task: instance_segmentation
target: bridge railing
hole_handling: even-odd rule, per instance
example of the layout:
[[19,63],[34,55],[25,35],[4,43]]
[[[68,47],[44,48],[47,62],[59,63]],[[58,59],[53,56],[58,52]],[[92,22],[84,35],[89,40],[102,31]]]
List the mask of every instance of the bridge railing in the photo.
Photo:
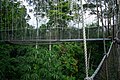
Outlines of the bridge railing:
[[[23,29],[13,30],[15,29],[8,30],[2,29],[4,30],[0,30],[0,41],[5,40],[22,40],[20,41],[25,40],[34,40],[38,39],[40,40],[44,40],[48,39],[46,40],[53,39],[53,40],[60,39],[82,39],[83,37],[83,33],[82,29],[72,28],[65,28],[59,27],[61,28],[46,29],[48,28],[42,28],[38,30],[37,29]],[[93,28],[86,28],[86,36],[88,39],[93,38],[101,38],[103,37],[102,28],[99,29],[100,30],[99,33],[100,32],[98,36],[98,28],[99,27],[95,27]],[[108,37],[107,32],[106,33],[105,37],[107,38]],[[38,31],[38,34],[37,32]]]
[[118,70],[118,60],[117,45],[116,44],[112,42],[108,52],[105,56],[104,54],[104,56],[100,63],[98,67],[92,76],[91,77],[90,76],[88,80],[119,80],[117,79],[118,77],[118,72],[117,74]]

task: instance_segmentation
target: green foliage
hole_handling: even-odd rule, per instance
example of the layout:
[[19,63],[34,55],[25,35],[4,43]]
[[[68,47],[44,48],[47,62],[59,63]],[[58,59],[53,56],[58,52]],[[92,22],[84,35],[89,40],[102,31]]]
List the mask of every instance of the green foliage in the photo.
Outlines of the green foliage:
[[[26,46],[9,44],[6,42],[4,43],[0,43],[0,80],[83,80],[85,76],[85,68],[84,59],[83,44],[81,43],[64,43],[53,45],[52,46],[52,51],[49,51],[46,46],[39,46],[39,49],[37,50],[36,51],[35,46]],[[2,0],[1,2],[2,8],[0,14],[2,26],[1,27],[0,25],[1,29],[7,28],[9,24],[9,28],[13,28],[12,27],[17,25],[18,29],[22,27],[25,28],[26,21],[24,19],[26,15],[26,10],[24,6],[20,6],[20,2],[14,3],[9,0]],[[67,6],[71,3],[68,1],[60,0],[60,4],[59,2],[57,6],[54,5],[53,1],[49,3],[48,15],[47,15],[50,19],[48,23],[47,24],[49,25],[42,25],[42,27],[46,27],[49,29],[51,26],[54,27],[60,26],[64,28],[68,27],[66,22],[73,19],[73,17],[69,15],[67,15],[70,11],[69,7]],[[89,74],[91,75],[96,68],[100,61],[103,55],[103,48],[101,47],[104,45],[100,42],[96,43],[92,43],[92,42],[87,44],[89,53],[91,58],[90,59],[90,69]],[[16,39],[17,37],[22,35],[25,33],[23,33],[20,35],[21,31],[17,31],[19,32],[13,32],[17,35]],[[45,34],[46,32],[45,28],[44,30],[40,29],[42,34]],[[35,36],[36,32],[36,28],[35,30],[34,28],[32,36]],[[58,33],[61,31],[59,29],[58,32],[56,30],[56,33]],[[8,34],[3,33],[4,35],[2,36],[6,36]],[[56,23],[52,23],[55,21],[56,21]],[[58,18],[54,17],[57,16],[58,16]],[[73,28],[75,32],[76,32],[74,28]],[[72,35],[75,36],[75,35],[76,34]],[[69,31],[64,31],[67,32]],[[38,50],[38,54],[37,52]]]
[[[73,18],[73,17],[66,14],[69,14],[70,11],[69,6],[70,2],[66,1],[60,1],[59,4],[58,2],[56,6],[55,3],[53,3],[49,6],[52,7],[47,11],[49,12],[48,15],[49,19],[50,19],[48,23],[48,25],[52,25],[52,27],[60,26],[61,27],[69,27],[67,25],[67,21],[74,19]],[[53,24],[54,21],[57,22]],[[58,16],[57,18],[55,17]]]
[[[78,80],[82,80],[85,76],[85,66],[84,61],[83,44],[81,43],[67,43],[57,44],[52,46],[52,51],[49,51],[45,45],[45,47],[39,46],[38,53],[34,46],[26,46],[16,45],[10,44],[0,43],[1,46],[0,47],[1,52],[0,53],[0,79],[3,80],[7,79],[18,80],[57,80]],[[91,75],[94,71],[98,65],[102,58],[103,54],[103,49],[104,48],[100,47],[104,45],[100,42],[96,42],[96,43],[91,42],[87,44],[88,47],[88,51],[90,55],[90,65],[89,74]],[[109,43],[108,44],[109,46]]]
[[27,23],[25,17],[27,15],[25,6],[21,5],[19,1],[13,0],[15,1],[9,0],[3,0],[1,1],[0,2],[0,23],[1,35],[3,36],[0,36],[0,39],[8,39],[15,38],[20,39],[23,35],[25,31],[22,30],[27,26],[29,25]]
[[[4,28],[8,28],[9,26],[9,29],[12,29],[12,26],[15,30],[16,27],[20,28],[20,26],[15,26],[17,25],[21,25],[21,18],[23,22],[25,22],[26,10],[24,6],[21,6],[20,8],[20,3],[18,2],[15,3],[9,0],[4,0],[2,1],[1,2],[1,8],[0,6],[1,10],[0,15],[1,16],[2,26],[0,27]],[[22,26],[24,25],[23,23]]]
[[[66,78],[70,79],[70,77],[66,76],[61,73],[62,71],[62,64],[61,60],[65,60],[64,59],[65,56],[59,57],[57,53],[54,52],[56,51],[50,52],[48,50],[44,49],[39,49],[39,53],[38,54],[36,54],[36,50],[33,48],[27,47],[22,48],[21,46],[14,46],[14,48],[9,45],[4,45],[2,44],[0,48],[1,52],[2,51],[0,55],[1,57],[0,66],[1,64],[0,70],[1,74],[0,79],[4,80],[5,79],[10,79],[14,80],[18,79],[25,80],[37,80],[48,79],[46,80],[50,79],[59,80],[62,78],[64,79]],[[21,56],[21,51],[25,52],[24,56],[23,53]],[[66,63],[68,64],[67,68],[69,68],[69,66],[70,62]],[[37,55],[37,58],[35,58],[35,54],[36,56]],[[10,52],[16,52],[14,53],[10,54],[12,53]],[[26,49],[27,48],[27,51],[25,51]]]

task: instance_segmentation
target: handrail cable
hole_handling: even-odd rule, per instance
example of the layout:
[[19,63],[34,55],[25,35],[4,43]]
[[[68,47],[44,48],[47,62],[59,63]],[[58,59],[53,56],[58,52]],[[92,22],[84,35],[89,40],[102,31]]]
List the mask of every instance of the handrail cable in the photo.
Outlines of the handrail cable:
[[97,68],[90,78],[92,80],[94,80],[95,75],[96,76],[100,69],[103,63],[108,56],[109,58],[110,52],[111,50],[114,43],[115,42],[112,42],[108,51],[106,55],[105,54]]

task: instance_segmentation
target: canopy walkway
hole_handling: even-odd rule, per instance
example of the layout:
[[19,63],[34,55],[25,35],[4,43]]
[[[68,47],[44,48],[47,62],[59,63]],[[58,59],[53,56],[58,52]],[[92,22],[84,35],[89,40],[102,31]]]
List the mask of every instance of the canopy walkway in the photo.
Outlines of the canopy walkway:
[[[85,51],[86,73],[86,80],[120,80],[120,56],[119,51],[120,53],[120,47],[114,40],[115,37],[119,38],[120,35],[116,33],[119,32],[120,19],[119,10],[120,6],[119,5],[119,0],[87,0],[89,1],[84,0],[84,4],[82,0],[73,0],[55,1],[53,0],[50,5],[49,2],[52,0],[40,0],[36,1],[32,0],[6,0],[6,2],[4,1],[0,1],[0,41],[2,42],[6,41],[11,43],[25,45],[31,45],[29,44],[36,45],[36,46],[43,44],[47,44],[50,46],[53,44],[55,44],[63,42],[84,42]],[[86,42],[90,42],[88,41],[103,41],[104,45],[104,56],[99,65],[92,76],[88,76],[87,55]],[[106,52],[106,41],[111,41],[111,44],[108,52]],[[66,8],[62,8],[63,4],[68,5],[64,7]],[[20,6],[18,6],[17,2],[19,2]],[[89,12],[89,15],[85,14]],[[31,9],[31,6],[35,6],[33,7]],[[24,3],[27,2],[26,4]],[[52,7],[50,6],[53,5]],[[7,6],[12,6],[10,7]],[[95,16],[94,18],[92,17]]]

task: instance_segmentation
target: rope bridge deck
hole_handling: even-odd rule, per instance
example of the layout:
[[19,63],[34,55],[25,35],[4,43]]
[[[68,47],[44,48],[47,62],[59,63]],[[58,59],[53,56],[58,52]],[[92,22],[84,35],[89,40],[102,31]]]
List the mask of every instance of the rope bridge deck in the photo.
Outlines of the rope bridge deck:
[[[17,42],[37,42],[35,41],[40,42],[77,42],[78,41],[79,42],[84,40],[82,39],[42,39],[44,40],[38,39],[34,39],[30,40],[0,40],[0,41],[4,41]],[[92,39],[86,39],[86,41],[103,41],[103,38],[92,38],[94,39],[90,38]],[[105,38],[106,41],[110,41],[112,39],[108,38]]]

